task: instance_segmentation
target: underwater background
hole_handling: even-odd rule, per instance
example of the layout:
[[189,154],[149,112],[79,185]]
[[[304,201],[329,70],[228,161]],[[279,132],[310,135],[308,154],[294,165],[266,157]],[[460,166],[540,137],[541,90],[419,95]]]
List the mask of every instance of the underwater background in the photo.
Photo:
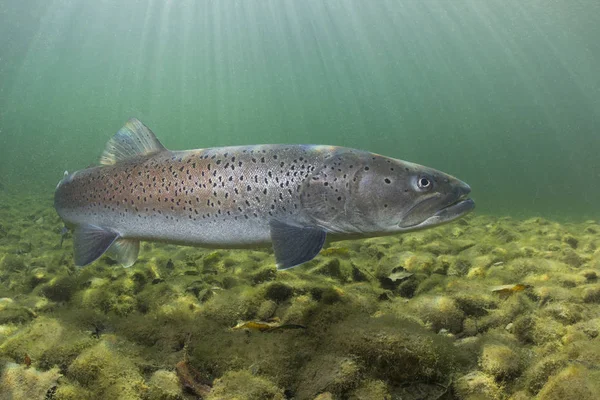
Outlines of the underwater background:
[[167,148],[182,149],[254,143],[321,143],[359,148],[427,165],[450,173],[470,183],[481,212],[524,216],[543,214],[559,218],[595,216],[600,195],[600,169],[596,167],[600,143],[600,41],[600,3],[590,0],[519,1],[515,0],[339,1],[136,1],[26,0],[0,3],[0,111],[1,177],[4,188],[24,192],[52,190],[65,170],[74,170],[95,163],[105,144],[129,117],[136,117],[153,129]]
[[[600,162],[600,2],[589,0],[376,0],[231,1],[151,0],[26,0],[0,2],[0,400],[41,399],[233,399],[386,400],[449,399],[600,399]],[[106,142],[132,116],[148,125],[166,147],[172,150],[261,143],[313,143],[354,147],[429,166],[456,176],[471,185],[477,210],[459,221],[422,232],[334,243],[305,265],[277,272],[271,249],[214,250],[143,242],[139,261],[124,270],[109,255],[82,269],[74,266],[71,234],[61,238],[62,224],[51,204],[55,186],[64,174],[96,164]]]

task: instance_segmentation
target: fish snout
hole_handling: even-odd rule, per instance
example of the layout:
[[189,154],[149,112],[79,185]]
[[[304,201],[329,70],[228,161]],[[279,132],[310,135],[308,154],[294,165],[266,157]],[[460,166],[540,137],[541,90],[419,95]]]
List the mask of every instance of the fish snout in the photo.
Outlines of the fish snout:
[[457,184],[455,190],[455,192],[458,198],[465,198],[471,191],[471,187],[466,183],[459,180],[457,180]]

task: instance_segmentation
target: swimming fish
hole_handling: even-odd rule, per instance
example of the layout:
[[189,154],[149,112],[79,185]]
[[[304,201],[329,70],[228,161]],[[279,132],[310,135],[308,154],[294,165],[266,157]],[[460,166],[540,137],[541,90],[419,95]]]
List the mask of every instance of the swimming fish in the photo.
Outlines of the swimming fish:
[[167,150],[150,130],[133,117],[108,142],[100,160],[102,165],[66,174],[56,187],[54,203],[57,213],[73,231],[75,265],[84,266],[94,261],[110,249],[124,267],[132,266],[137,259],[141,240],[217,248],[246,248],[272,245],[278,269],[287,269],[311,260],[320,252],[326,239],[335,240],[386,235],[426,228],[455,220],[475,208],[473,200],[467,197],[471,189],[467,184],[447,174],[420,165],[350,148],[319,145],[256,145],[177,151]]

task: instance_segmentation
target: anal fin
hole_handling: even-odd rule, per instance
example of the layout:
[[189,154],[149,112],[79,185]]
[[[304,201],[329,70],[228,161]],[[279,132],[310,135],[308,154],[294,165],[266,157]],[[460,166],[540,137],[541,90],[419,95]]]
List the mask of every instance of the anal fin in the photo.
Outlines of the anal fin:
[[118,237],[118,234],[112,231],[90,224],[84,224],[76,227],[74,231],[74,252],[75,264],[78,266],[85,266],[96,260],[105,253],[108,248],[113,244]]
[[270,224],[271,238],[272,242],[278,269],[281,270],[290,268],[311,260],[317,255],[322,248],[326,238],[326,232],[318,228],[298,226],[275,220],[271,220]]
[[123,267],[128,268],[132,266],[136,261],[138,257],[140,246],[140,241],[135,239],[122,239],[122,238],[114,241],[109,251],[114,254],[117,260]]

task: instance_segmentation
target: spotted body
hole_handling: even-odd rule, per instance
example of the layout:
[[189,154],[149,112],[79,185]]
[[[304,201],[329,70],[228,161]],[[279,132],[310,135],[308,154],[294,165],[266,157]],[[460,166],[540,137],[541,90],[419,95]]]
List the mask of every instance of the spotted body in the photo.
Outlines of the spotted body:
[[[279,266],[285,268],[296,265],[314,257],[322,247],[326,234],[332,239],[383,235],[416,228],[440,210],[438,202],[455,206],[469,190],[467,185],[448,175],[422,166],[358,150],[340,147],[307,145],[261,145],[215,148],[184,151],[170,151],[164,148],[152,133],[137,120],[132,119],[111,139],[101,159],[102,166],[85,169],[67,176],[58,184],[55,196],[55,207],[64,221],[75,229],[75,255],[77,264],[84,265],[96,259],[112,245],[123,264],[132,264],[137,256],[140,240],[160,241],[209,247],[250,247],[273,244]],[[415,201],[413,187],[418,187],[419,179],[448,190],[448,194],[436,195],[418,215],[408,212],[421,204]],[[436,223],[445,222],[470,210],[473,203],[469,200],[459,209],[459,213]]]

